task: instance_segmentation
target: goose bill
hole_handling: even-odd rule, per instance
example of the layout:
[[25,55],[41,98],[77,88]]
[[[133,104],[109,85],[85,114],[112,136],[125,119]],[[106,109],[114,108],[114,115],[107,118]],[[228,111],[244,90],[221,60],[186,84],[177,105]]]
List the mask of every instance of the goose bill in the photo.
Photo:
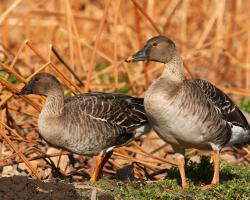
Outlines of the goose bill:
[[33,92],[31,87],[30,84],[27,84],[27,85],[23,87],[21,91],[16,94],[21,95],[32,94]]
[[146,49],[144,48],[142,49],[133,55],[128,57],[125,61],[127,62],[131,62],[144,61],[148,59],[148,57],[146,53]]

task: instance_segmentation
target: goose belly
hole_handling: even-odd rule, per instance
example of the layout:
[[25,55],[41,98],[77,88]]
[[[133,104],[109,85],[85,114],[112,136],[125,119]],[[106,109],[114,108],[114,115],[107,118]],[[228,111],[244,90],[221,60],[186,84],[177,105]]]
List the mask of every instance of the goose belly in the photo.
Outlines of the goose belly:
[[194,145],[203,143],[205,142],[205,138],[204,138],[202,133],[204,132],[202,127],[197,123],[197,121],[187,116],[186,117],[182,116],[176,116],[175,113],[171,112],[166,112],[163,110],[164,115],[150,116],[150,121],[154,121],[154,123],[153,127],[158,134],[166,141],[172,144],[183,145],[189,147],[195,147]]
[[147,97],[145,100],[145,109],[148,117],[154,129],[161,138],[167,142],[174,145],[179,145],[186,148],[202,148],[202,146],[208,146],[208,145],[204,136],[207,132],[207,125],[202,123],[198,115],[192,115],[188,109],[177,109],[181,106],[175,104],[175,102],[169,102],[164,100],[160,97],[155,96],[153,97]]
[[38,125],[39,131],[41,135],[47,142],[56,147],[62,148],[74,153],[85,155],[97,155],[103,150],[107,149],[115,145],[119,137],[119,133],[112,129],[112,127],[106,126],[96,123],[87,124],[84,120],[78,120],[78,122],[71,122],[72,119],[55,119],[47,117],[41,116],[38,121]]

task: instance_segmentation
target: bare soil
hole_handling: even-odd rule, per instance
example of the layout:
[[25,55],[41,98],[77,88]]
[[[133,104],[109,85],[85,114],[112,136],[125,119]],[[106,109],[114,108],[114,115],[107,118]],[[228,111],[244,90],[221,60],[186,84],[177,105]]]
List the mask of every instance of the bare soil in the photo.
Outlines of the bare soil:
[[81,199],[80,195],[77,192],[73,185],[56,182],[48,182],[48,183],[37,180],[31,179],[27,177],[23,176],[15,176],[11,177],[4,177],[0,179],[0,199],[3,200],[45,200],[43,199],[50,200],[72,200],[72,199],[76,200]]

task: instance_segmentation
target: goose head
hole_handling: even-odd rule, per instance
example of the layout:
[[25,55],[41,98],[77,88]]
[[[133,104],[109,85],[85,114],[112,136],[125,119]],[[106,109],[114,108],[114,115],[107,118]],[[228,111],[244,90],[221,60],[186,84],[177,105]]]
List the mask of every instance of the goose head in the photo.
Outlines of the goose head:
[[39,73],[32,77],[32,78],[22,89],[21,91],[16,94],[22,95],[33,94],[35,94],[45,96],[47,96],[52,93],[60,92],[62,90],[60,82],[52,75],[48,73]]
[[168,38],[169,37],[158,35],[160,36],[156,36],[150,39],[146,42],[145,46],[136,53],[129,57],[124,61],[128,62],[147,61],[153,61],[162,63],[166,63],[165,64],[171,61],[174,56],[176,56],[177,53],[178,55],[178,51],[173,41]]

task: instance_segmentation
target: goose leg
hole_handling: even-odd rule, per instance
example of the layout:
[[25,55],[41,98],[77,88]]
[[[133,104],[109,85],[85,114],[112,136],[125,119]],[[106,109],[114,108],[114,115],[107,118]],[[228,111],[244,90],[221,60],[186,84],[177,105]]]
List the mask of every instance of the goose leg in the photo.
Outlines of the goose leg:
[[212,186],[219,183],[219,160],[220,160],[219,156],[219,152],[215,152],[211,155],[212,161],[213,159],[214,169],[214,173],[213,178],[211,182],[212,183],[201,187],[202,190],[210,189]]
[[107,152],[102,152],[97,156],[96,157],[96,166],[94,171],[91,177],[90,181],[95,182],[97,181],[103,168],[105,164],[111,156],[112,156],[113,152],[114,151],[110,150]]
[[213,178],[211,183],[212,185],[220,183],[219,182],[219,162],[220,158],[219,156],[219,152],[214,152],[216,153],[212,154],[212,157],[211,155],[214,165],[214,173]]
[[181,180],[182,187],[184,190],[187,186],[186,180],[185,169],[185,160],[183,155],[178,154],[176,157],[176,162],[178,166],[180,172]]

